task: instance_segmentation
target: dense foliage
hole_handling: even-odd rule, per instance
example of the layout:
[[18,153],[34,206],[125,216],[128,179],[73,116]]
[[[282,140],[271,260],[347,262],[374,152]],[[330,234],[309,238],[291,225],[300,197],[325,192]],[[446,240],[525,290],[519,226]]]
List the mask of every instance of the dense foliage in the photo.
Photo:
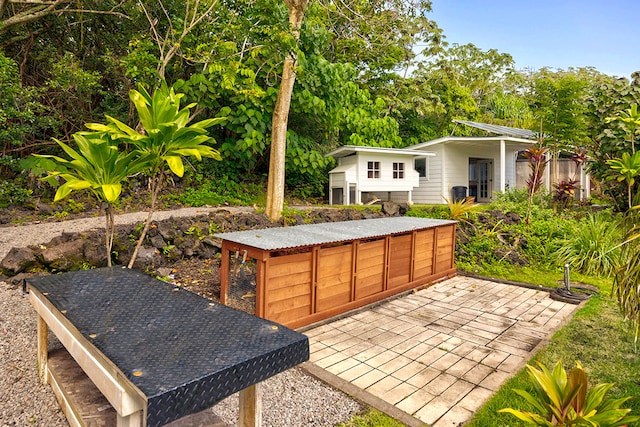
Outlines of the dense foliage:
[[298,60],[287,133],[286,172],[289,194],[303,199],[323,197],[332,161],[323,154],[342,144],[402,147],[451,133],[454,118],[467,119],[541,130],[552,153],[579,148],[587,149],[594,174],[602,184],[601,191],[616,199],[628,189],[613,178],[608,162],[634,149],[635,122],[605,118],[626,118],[624,112],[640,99],[638,79],[630,81],[607,76],[592,69],[516,71],[511,55],[491,49],[484,51],[473,45],[448,45],[436,23],[429,19],[429,0],[358,1],[347,4],[319,0],[308,4],[299,41],[289,29],[285,2],[277,0],[239,0],[227,3],[216,0],[167,1],[144,4],[131,0],[72,3],[58,0],[36,14],[30,3],[12,3],[0,12],[0,101],[0,204],[19,203],[29,191],[44,195],[27,177],[32,170],[20,160],[33,153],[60,154],[53,137],[68,144],[85,123],[98,122],[107,114],[135,129],[139,122],[126,94],[142,82],[152,91],[163,78],[186,96],[187,102],[197,103],[189,120],[225,117],[211,132],[224,161],[195,164],[193,173],[208,180],[222,179],[261,185],[267,175],[273,111],[280,80],[283,60],[288,52],[296,51]]

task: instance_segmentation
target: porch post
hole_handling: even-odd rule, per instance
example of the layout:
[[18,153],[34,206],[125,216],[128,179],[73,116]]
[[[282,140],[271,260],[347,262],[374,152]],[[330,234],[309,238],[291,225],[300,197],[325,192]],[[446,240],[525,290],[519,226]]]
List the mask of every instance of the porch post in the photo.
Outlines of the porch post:
[[345,173],[345,183],[343,189],[343,202],[341,202],[345,205],[349,205],[353,203],[350,199],[350,184],[348,180],[347,182],[346,175]]
[[500,191],[504,193],[506,189],[506,151],[505,142],[502,138],[500,141]]

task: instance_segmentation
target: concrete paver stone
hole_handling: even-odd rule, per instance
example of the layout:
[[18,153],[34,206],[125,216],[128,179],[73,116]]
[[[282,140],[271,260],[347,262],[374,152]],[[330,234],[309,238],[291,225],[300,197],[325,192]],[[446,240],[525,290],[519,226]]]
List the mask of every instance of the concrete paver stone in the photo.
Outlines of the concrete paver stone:
[[426,288],[351,314],[304,331],[310,339],[310,362],[317,366],[326,378],[336,379],[337,384],[351,384],[352,390],[360,390],[358,397],[373,405],[380,404],[416,426],[427,423],[432,427],[456,427],[468,421],[502,384],[526,364],[544,341],[577,310],[578,306],[552,300],[547,293],[538,290],[463,276],[457,276]]

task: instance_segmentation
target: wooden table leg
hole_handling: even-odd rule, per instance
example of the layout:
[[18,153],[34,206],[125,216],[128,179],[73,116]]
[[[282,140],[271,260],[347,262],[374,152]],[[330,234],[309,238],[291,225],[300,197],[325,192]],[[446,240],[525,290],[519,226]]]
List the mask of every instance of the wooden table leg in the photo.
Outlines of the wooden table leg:
[[37,321],[37,358],[39,378],[43,384],[47,384],[48,380],[48,326],[42,317],[38,314]]
[[138,411],[128,416],[124,417],[119,414],[117,416],[117,427],[141,427],[145,425],[143,421],[143,411]]
[[238,427],[260,427],[262,424],[262,415],[261,388],[259,384],[255,384],[244,389],[239,392],[239,412]]

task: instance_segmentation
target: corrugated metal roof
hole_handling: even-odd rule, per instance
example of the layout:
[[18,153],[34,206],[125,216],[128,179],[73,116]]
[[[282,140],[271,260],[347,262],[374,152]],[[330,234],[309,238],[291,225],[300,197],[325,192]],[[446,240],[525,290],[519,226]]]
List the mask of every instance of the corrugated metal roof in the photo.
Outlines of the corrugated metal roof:
[[218,238],[240,244],[264,250],[275,250],[288,249],[379,237],[392,234],[396,234],[435,227],[442,225],[453,224],[457,221],[407,217],[389,217],[363,220],[323,223],[273,228],[214,234]]
[[456,123],[463,124],[469,126],[499,135],[522,137],[522,138],[533,139],[536,137],[536,133],[530,130],[516,128],[504,126],[480,123],[476,122],[461,120],[452,120]]

